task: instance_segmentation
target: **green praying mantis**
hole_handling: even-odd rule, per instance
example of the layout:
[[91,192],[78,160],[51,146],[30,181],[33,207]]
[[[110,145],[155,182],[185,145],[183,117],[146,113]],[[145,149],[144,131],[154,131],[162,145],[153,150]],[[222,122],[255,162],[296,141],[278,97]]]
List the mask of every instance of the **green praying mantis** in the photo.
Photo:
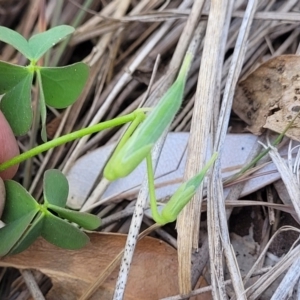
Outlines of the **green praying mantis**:
[[154,145],[171,123],[182,105],[183,96],[185,85],[194,54],[188,50],[186,54],[176,80],[162,98],[158,105],[154,108],[146,115],[144,109],[138,109],[130,114],[116,118],[112,120],[100,123],[60,137],[36,147],[0,165],[0,172],[13,165],[21,162],[42,152],[65,143],[96,132],[130,122],[131,124],[120,141],[104,170],[104,177],[111,181],[124,177],[131,173],[144,159],[146,159],[150,201],[150,205],[153,218],[158,224],[163,225],[175,221],[180,212],[195,194],[205,175],[208,170],[217,158],[217,153],[214,153],[200,173],[181,185],[159,214],[155,194],[154,179],[151,152]]
[[151,210],[153,218],[158,224],[163,225],[167,223],[175,221],[178,215],[185,205],[191,200],[202,181],[206,173],[217,157],[216,152],[211,158],[200,173],[181,185],[163,209],[160,215],[158,211],[155,194],[153,169],[151,155],[151,149],[171,123],[179,110],[182,103],[183,95],[188,73],[193,59],[193,54],[188,51],[185,57],[177,79],[164,95],[158,105],[153,109],[142,123],[136,129],[138,122],[133,122],[121,141],[120,142],[111,158],[108,162],[104,170],[104,177],[111,181],[129,175],[146,157],[150,202]]

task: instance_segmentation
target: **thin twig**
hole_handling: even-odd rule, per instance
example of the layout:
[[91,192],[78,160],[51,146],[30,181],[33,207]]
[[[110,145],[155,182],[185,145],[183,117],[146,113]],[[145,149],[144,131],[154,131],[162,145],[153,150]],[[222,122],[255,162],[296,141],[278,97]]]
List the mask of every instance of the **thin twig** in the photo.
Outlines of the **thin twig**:
[[32,271],[26,270],[20,270],[21,273],[28,288],[33,298],[33,299],[38,300],[45,300],[45,299],[36,282],[34,277],[31,272]]

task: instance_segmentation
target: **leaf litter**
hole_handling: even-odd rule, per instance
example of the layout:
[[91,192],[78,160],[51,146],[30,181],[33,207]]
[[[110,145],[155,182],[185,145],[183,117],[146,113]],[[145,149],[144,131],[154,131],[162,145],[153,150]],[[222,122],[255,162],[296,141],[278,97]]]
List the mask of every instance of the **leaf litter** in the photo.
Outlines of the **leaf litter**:
[[[51,278],[53,285],[47,296],[47,299],[79,299],[82,294],[98,275],[100,270],[104,270],[108,265],[118,254],[123,249],[126,237],[120,234],[98,233],[89,233],[91,241],[87,247],[77,251],[66,250],[54,247],[42,239],[40,239],[26,251],[18,255],[10,256],[1,260],[1,266],[10,266],[20,269],[38,269]],[[176,250],[165,243],[156,239],[146,237],[140,241],[137,248],[136,257],[133,262],[131,275],[128,284],[128,288],[125,299],[158,299],[169,295],[178,293],[178,283],[172,279],[178,273]],[[115,281],[118,271],[116,268],[108,277],[92,299],[111,299],[113,294]],[[156,261],[160,261],[159,265]]]
[[[244,121],[249,125],[245,128],[254,134],[261,134],[267,128],[278,133],[283,132],[286,127],[293,120],[300,109],[300,74],[298,66],[300,61],[300,56],[296,55],[281,55],[271,59],[261,65],[244,79],[239,82],[236,90],[235,99],[233,103],[233,111]],[[300,142],[300,121],[298,117],[293,123],[293,126],[286,132],[286,136]]]

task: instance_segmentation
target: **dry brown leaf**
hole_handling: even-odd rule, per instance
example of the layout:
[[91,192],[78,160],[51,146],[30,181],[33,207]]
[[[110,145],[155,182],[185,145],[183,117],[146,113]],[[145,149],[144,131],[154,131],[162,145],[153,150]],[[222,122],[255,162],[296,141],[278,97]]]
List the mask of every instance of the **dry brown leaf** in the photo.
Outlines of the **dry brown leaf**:
[[[0,259],[0,266],[6,267],[10,266],[20,269],[30,268],[39,270],[51,278],[53,286],[45,299],[54,300],[54,299],[67,300],[78,299],[85,290],[115,257],[123,248],[125,244],[126,236],[118,234],[94,233],[89,234],[91,241],[85,248],[76,251],[61,249],[54,246],[39,238],[29,249],[20,254]],[[177,273],[177,254],[175,249],[163,242],[157,239],[147,237],[138,242],[131,269],[124,299],[157,299],[178,294]],[[91,299],[112,299],[113,292],[118,274],[117,268],[108,278],[98,291],[94,295]]]
[[62,114],[58,116],[57,116],[46,125],[47,136],[49,139],[53,139],[62,120]]
[[[283,132],[286,127],[294,118],[300,109],[300,56],[294,55],[283,55],[271,59],[259,67],[244,80],[240,81],[237,87],[234,100],[233,107],[234,112],[243,120],[248,124],[247,129],[253,133],[258,135],[262,133],[264,127],[280,133]],[[286,135],[295,140],[300,141],[300,120],[298,117],[292,127],[287,131]]]
[[[203,293],[199,294],[196,296],[190,297],[189,300],[213,300],[211,291],[210,291]],[[195,287],[195,289],[198,289],[203,288],[208,286],[209,284],[205,278],[206,277],[201,276],[198,281]]]

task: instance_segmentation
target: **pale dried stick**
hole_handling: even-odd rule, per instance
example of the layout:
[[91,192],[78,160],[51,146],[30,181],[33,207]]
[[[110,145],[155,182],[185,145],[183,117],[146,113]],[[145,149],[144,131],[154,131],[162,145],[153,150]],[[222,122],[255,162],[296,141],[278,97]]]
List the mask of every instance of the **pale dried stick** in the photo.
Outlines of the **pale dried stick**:
[[[225,16],[227,8],[227,1],[216,1],[211,1],[211,8],[208,20],[205,40],[202,57],[194,107],[190,138],[189,138],[187,163],[184,178],[185,181],[199,172],[203,168],[206,158],[209,132],[211,124],[213,104],[216,98],[216,87],[218,86],[217,79],[219,70],[220,48],[220,42],[222,38]],[[202,199],[202,185],[201,185],[194,199],[187,205],[179,216],[177,223],[178,233],[179,271],[179,275],[180,293],[185,294],[191,292],[191,256],[192,248],[198,248],[198,242],[200,215],[200,211]]]
[[[253,37],[249,43],[249,48],[251,49],[253,45],[257,44],[260,40],[264,38],[265,35],[269,33],[270,29],[278,24],[278,21],[273,21],[271,22],[265,22],[261,24],[263,25],[259,28],[259,32],[256,32],[256,33]],[[286,1],[282,4],[278,10],[281,12],[287,12],[295,6],[298,1],[299,0],[289,0],[291,1]]]
[[[222,230],[220,222],[221,217],[217,205],[217,201],[212,200],[218,197],[223,200],[223,187],[221,177],[221,172],[213,172],[211,179],[209,177],[207,191],[208,196],[207,209],[208,211],[207,216],[209,251],[209,257],[211,268],[211,273],[212,291],[215,299],[225,299],[227,296],[224,280],[223,257],[222,241],[220,237]],[[225,54],[226,44],[234,1],[228,1],[227,4],[226,16],[224,19],[224,24],[221,35],[222,37],[219,42],[219,54],[218,69],[223,70],[223,62]],[[217,120],[219,104],[218,101],[215,101],[212,128],[211,132],[212,138],[216,138],[213,135],[218,122]],[[220,87],[222,80],[222,72],[217,73],[215,95],[216,99],[220,99],[221,90]],[[215,186],[211,182],[217,182]],[[226,103],[226,100],[222,103]]]
[[[283,21],[292,22],[300,22],[300,14],[296,12],[285,12],[275,11],[269,12],[265,11],[267,12],[256,12],[254,16],[254,19],[268,20],[273,21],[278,21],[285,22]],[[243,17],[244,12],[242,11],[235,11],[233,14],[234,17]]]
[[[200,19],[201,14],[205,0],[196,0],[192,8],[189,16],[187,22],[178,42],[178,45],[187,45],[187,44],[191,39],[193,33],[193,29],[196,28],[197,25]],[[171,68],[174,67],[179,67],[177,59],[178,56],[181,57],[183,56],[186,50],[184,47],[176,47],[173,57],[170,64]]]
[[271,300],[282,299],[288,299],[290,293],[294,288],[296,284],[299,279],[300,273],[299,275],[300,261],[300,257],[298,256],[292,264],[281,282],[272,296]]
[[[110,19],[110,15],[113,15],[114,11],[115,13],[117,3],[116,1],[112,1],[107,3],[106,4],[100,12],[96,13],[95,14],[93,17],[89,18],[86,22],[76,29],[76,30],[73,36],[75,37],[80,34],[82,34],[86,32],[88,32],[92,29],[96,27],[95,26],[103,21],[103,20]],[[88,11],[89,12],[90,11],[86,9],[86,11]]]
[[[199,295],[205,293],[209,292],[212,290],[212,286],[204,286],[206,287],[199,288],[193,291],[187,295],[181,295],[173,296],[165,298],[159,299],[162,300],[180,300],[189,299],[190,297]],[[261,269],[260,270],[252,275],[253,277],[264,274],[270,270],[272,268],[270,267],[266,267]],[[232,284],[232,280],[230,279],[228,280],[226,280],[225,283],[226,285],[230,285]]]
[[298,219],[300,219],[300,205],[299,201],[300,197],[300,190],[299,185],[297,179],[295,175],[292,171],[287,165],[285,161],[280,155],[277,149],[273,146],[269,144],[270,149],[269,154],[273,162],[277,168],[279,172],[287,190],[294,208],[296,214]]
[[272,55],[273,57],[278,56],[284,54],[285,51],[290,47],[292,43],[296,40],[300,33],[299,30],[299,28],[296,28],[289,36]]
[[39,288],[38,284],[37,284],[35,279],[32,273],[28,270],[20,270],[20,271],[25,282],[33,298],[33,299],[38,300],[45,300],[45,299],[42,293]]
[[[258,266],[265,257],[267,251],[271,244],[279,234],[291,230],[300,233],[299,229],[289,226],[283,226],[274,234],[268,242],[266,246],[261,253],[256,261],[243,280],[244,284],[246,284],[251,277],[258,268]],[[248,295],[249,294],[255,292],[259,286],[264,281],[259,279],[258,282],[255,283],[246,290]],[[288,257],[291,253],[291,249],[288,254],[287,253],[283,259],[282,259],[280,263],[284,263],[284,262]],[[236,299],[234,296],[232,300]]]
[[[223,186],[221,172],[220,157],[218,161],[215,165],[213,171],[212,180],[210,180],[208,189],[212,197],[208,197],[208,214],[212,214],[211,222],[208,226],[208,231],[211,232],[211,236],[217,239],[214,244],[222,245],[220,249],[214,249],[210,246],[211,252],[217,254],[223,248],[227,264],[232,280],[235,293],[238,299],[245,299],[245,292],[240,272],[230,240],[225,207],[223,191]],[[247,47],[247,42],[253,18],[257,4],[257,0],[250,0],[248,3],[238,36],[233,55],[225,88],[220,114],[215,143],[215,149],[221,157],[224,147],[225,141],[235,89],[242,67]],[[215,263],[213,260],[214,256],[211,256],[211,266],[217,264],[215,268],[221,273],[223,269],[221,256],[219,257]],[[223,290],[223,292],[220,296],[225,292],[225,284],[220,280],[222,277],[215,281],[218,285],[222,285],[214,291]],[[216,233],[209,230],[215,228],[212,223],[216,223],[215,221],[220,222]],[[214,222],[213,217],[216,216],[216,210],[218,213],[218,217]]]
[[[300,247],[299,245],[283,257],[283,259],[278,263],[268,272],[263,275],[248,289],[247,290],[247,299],[252,300],[259,299],[260,295],[265,291],[268,286],[272,283],[283,273],[288,270],[288,269],[299,256]],[[279,299],[285,299],[283,298],[272,298],[272,300]]]
[[[147,202],[148,194],[148,180],[146,175],[145,178],[141,186],[131,223],[127,238],[123,256],[115,289],[113,299],[116,300],[122,300],[124,295],[129,273],[131,264],[133,257],[138,238],[138,236]],[[155,145],[152,151],[152,155],[153,165],[156,166],[158,161],[159,156],[164,142],[164,137],[167,133],[167,130],[165,133],[159,140]]]

